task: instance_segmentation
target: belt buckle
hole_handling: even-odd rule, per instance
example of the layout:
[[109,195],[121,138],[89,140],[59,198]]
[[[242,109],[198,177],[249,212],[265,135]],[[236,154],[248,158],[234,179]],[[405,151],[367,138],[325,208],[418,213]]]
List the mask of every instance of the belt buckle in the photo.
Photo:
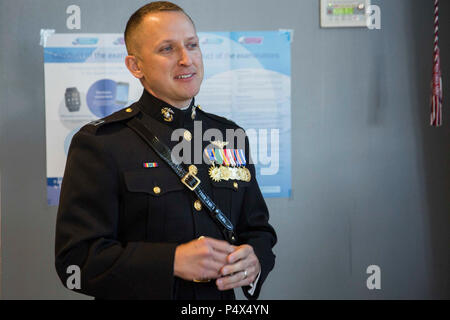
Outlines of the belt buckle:
[[[192,191],[194,191],[199,184],[200,184],[201,180],[192,173],[190,172],[188,172],[181,180],[181,182],[185,185]],[[190,186],[186,181],[189,177],[193,177],[196,181],[195,185],[194,186]]]

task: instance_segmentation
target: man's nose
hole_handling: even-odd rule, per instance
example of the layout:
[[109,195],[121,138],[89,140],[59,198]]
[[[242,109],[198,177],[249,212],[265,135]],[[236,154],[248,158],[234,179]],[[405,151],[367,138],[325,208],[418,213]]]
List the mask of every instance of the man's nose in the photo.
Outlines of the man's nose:
[[185,49],[187,48],[183,48],[180,50],[179,65],[185,66],[189,66],[192,64],[192,60],[188,51],[188,50]]

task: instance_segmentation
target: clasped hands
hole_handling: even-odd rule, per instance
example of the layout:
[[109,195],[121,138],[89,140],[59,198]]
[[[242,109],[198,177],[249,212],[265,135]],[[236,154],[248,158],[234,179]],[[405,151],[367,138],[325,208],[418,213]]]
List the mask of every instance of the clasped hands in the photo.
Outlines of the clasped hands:
[[179,245],[175,251],[174,266],[174,275],[186,280],[216,279],[216,284],[219,290],[227,290],[248,285],[254,282],[260,271],[260,263],[253,250],[253,247],[247,244],[238,246],[234,246],[225,241],[206,237],[201,237],[187,243]]

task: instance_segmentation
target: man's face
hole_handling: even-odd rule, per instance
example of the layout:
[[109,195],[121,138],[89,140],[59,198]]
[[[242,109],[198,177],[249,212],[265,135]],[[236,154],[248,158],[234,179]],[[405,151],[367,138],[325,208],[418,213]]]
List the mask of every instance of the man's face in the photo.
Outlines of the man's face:
[[199,92],[204,73],[202,55],[199,46],[199,41],[194,27],[190,20],[182,12],[169,11],[149,14],[144,19],[136,31],[133,40],[135,45],[132,54],[136,57],[137,71],[130,68],[130,62],[126,61],[129,69],[136,77],[140,79],[145,89],[158,98],[177,107],[183,107],[189,104],[192,98]]

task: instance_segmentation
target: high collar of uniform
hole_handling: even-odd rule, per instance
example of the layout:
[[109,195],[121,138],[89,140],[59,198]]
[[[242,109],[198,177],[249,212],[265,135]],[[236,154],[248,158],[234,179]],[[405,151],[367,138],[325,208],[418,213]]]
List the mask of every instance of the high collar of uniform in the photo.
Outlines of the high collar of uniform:
[[191,116],[192,112],[192,109],[194,105],[195,99],[193,98],[188,108],[183,110],[179,109],[164,101],[157,98],[144,89],[143,93],[139,101],[139,104],[143,112],[150,116],[156,120],[169,126],[176,128],[184,127],[185,123],[189,121],[193,121]]

